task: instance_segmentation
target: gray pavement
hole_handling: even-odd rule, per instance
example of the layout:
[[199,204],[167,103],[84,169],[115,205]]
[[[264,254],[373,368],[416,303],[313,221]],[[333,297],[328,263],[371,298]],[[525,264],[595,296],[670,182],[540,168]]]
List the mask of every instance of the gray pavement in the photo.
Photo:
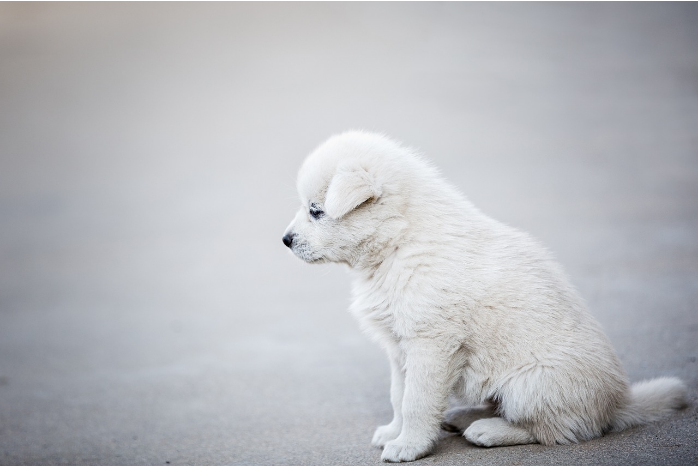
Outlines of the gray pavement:
[[675,374],[689,383],[692,406],[665,421],[570,447],[522,446],[487,450],[470,446],[463,438],[446,437],[422,464],[698,464],[698,373],[698,8],[694,4],[82,4],[4,3],[0,5],[0,465],[336,465],[377,464],[381,453],[369,444],[374,427],[390,420],[388,362],[348,315],[349,281],[342,266],[307,266],[290,255],[280,237],[296,208],[295,173],[305,154],[330,134],[354,127],[381,131],[423,150],[470,199],[489,215],[530,232],[554,251],[608,333],[632,380]]

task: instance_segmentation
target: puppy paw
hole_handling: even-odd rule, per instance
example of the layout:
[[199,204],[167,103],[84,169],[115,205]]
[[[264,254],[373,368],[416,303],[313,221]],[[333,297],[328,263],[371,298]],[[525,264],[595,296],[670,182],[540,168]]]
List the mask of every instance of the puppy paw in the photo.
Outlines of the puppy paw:
[[381,426],[377,428],[374,434],[371,442],[373,446],[380,447],[384,447],[386,443],[397,438],[400,434],[401,426],[391,422],[390,424]]
[[536,439],[526,430],[520,427],[515,426],[500,418],[489,418],[475,421],[466,429],[463,435],[467,440],[476,445],[484,447],[504,446],[525,444],[536,443]]
[[387,442],[385,445],[381,457],[381,461],[394,463],[397,462],[407,462],[419,459],[427,455],[431,451],[432,445],[431,443],[425,445],[415,444],[414,443],[408,444],[397,439]]
[[492,429],[484,423],[475,421],[465,431],[463,435],[468,441],[476,445],[484,447],[491,447],[496,445]]

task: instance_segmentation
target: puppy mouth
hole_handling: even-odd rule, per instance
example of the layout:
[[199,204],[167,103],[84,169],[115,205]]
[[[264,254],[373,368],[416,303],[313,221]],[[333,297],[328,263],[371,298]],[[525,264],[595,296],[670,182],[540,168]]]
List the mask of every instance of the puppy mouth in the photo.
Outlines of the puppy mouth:
[[308,263],[313,264],[317,264],[327,262],[327,260],[323,257],[316,257],[318,258],[303,259]]
[[327,261],[324,257],[320,256],[315,257],[311,256],[307,256],[300,254],[296,255],[300,258],[305,262],[311,264],[317,264],[322,263]]
[[312,264],[316,264],[320,263],[327,262],[326,258],[322,256],[317,256],[311,253],[309,253],[307,249],[302,247],[296,248],[298,247],[292,247],[291,249],[294,255],[295,255],[302,260],[307,263]]

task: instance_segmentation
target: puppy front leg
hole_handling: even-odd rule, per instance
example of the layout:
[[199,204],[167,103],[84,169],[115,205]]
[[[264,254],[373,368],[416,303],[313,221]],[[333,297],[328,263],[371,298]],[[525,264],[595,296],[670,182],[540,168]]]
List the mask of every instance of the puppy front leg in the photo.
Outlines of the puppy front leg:
[[389,424],[378,427],[375,432],[372,441],[373,446],[383,447],[389,441],[393,440],[398,437],[402,428],[402,407],[405,377],[404,370],[404,359],[399,348],[396,345],[387,349],[391,368],[391,377],[390,398],[393,410],[393,419]]
[[406,360],[405,369],[405,385],[402,403],[403,426],[399,436],[385,444],[381,459],[388,462],[414,461],[427,455],[432,449],[437,439],[444,411],[446,407],[450,381],[449,354],[441,349],[431,339],[421,339],[404,342]]

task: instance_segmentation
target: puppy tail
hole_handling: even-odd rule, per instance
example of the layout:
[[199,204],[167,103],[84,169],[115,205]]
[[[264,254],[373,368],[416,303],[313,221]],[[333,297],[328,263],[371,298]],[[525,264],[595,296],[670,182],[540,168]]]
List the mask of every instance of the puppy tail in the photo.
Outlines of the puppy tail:
[[687,387],[680,379],[672,377],[661,377],[633,384],[630,390],[630,400],[629,404],[617,412],[616,417],[612,420],[611,431],[619,431],[629,428],[665,418],[675,411],[687,407]]

